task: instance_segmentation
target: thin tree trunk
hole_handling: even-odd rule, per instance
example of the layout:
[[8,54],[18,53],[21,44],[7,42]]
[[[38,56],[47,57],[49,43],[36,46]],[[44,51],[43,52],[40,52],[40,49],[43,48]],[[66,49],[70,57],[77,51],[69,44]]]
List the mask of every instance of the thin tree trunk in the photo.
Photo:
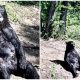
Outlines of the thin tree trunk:
[[50,37],[52,32],[52,26],[51,28],[52,22],[52,18],[54,15],[56,5],[56,1],[51,1],[51,6],[49,11],[48,20],[46,24],[46,33],[48,34],[47,37]]
[[63,0],[62,5],[66,7],[62,7],[61,10],[60,21],[62,20],[63,22],[63,24],[59,26],[61,32],[63,32],[63,34],[66,34],[66,26],[67,14],[67,8],[66,8],[68,5],[68,1],[64,1]]

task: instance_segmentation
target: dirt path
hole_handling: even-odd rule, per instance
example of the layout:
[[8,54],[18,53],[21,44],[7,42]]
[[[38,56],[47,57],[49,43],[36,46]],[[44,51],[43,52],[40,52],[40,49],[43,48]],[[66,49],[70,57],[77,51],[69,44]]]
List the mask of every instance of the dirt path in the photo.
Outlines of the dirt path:
[[[40,62],[41,78],[46,79],[44,78],[50,79],[54,78],[55,79],[72,79],[73,76],[72,75],[70,72],[65,70],[60,64],[56,64],[52,61],[57,60],[63,61],[64,59],[65,47],[66,49],[65,41],[60,40],[62,41],[57,41],[53,40],[45,41],[41,39],[40,42],[41,46],[40,44],[41,48],[40,46],[41,57],[40,55],[41,59]],[[76,77],[79,79],[80,77]]]

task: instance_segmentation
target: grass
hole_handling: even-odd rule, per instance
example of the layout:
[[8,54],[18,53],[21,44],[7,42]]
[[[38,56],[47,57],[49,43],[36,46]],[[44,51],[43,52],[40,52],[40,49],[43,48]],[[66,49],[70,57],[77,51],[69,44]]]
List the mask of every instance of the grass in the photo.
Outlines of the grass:
[[8,15],[9,20],[13,22],[17,22],[18,21],[18,17],[16,11],[15,13],[15,8],[19,6],[17,3],[15,3],[7,1],[0,1],[0,5],[5,5],[5,8]]
[[[8,17],[11,22],[18,22],[21,23],[24,22],[24,20],[28,18],[28,19],[31,19],[34,18],[36,16],[37,19],[37,17],[35,13],[35,10],[33,8],[38,8],[39,7],[39,5],[37,7],[36,4],[31,4],[31,5],[28,5],[29,1],[25,1],[25,4],[22,5],[22,4],[19,4],[20,1],[2,1],[2,2],[0,2],[0,5],[5,5],[5,9],[6,9],[8,16]],[[38,4],[38,2],[37,3]],[[22,1],[21,2],[22,2]],[[26,5],[25,5],[26,4]]]
[[16,8],[18,8],[20,6],[16,3],[15,3],[7,1],[2,1],[1,0],[0,5],[5,5],[5,8],[8,15],[9,20],[13,22],[17,22],[18,21],[18,17],[19,17],[16,12]]
[[9,21],[17,22],[19,18],[17,17],[19,17],[15,11],[15,7],[18,6],[15,2],[15,4],[13,3],[7,3],[5,7],[9,18],[11,20]]
[[55,72],[55,65],[52,65],[51,74],[52,79],[57,79],[57,76]]

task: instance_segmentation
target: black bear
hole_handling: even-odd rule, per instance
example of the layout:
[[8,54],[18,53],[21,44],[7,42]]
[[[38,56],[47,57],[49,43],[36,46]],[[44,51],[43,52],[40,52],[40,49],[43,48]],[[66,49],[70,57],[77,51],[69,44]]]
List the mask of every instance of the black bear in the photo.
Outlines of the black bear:
[[36,70],[32,64],[30,62],[26,61],[26,57],[25,57],[23,48],[15,32],[11,26],[10,26],[7,15],[5,8],[5,6],[0,6],[0,79],[9,79],[11,74],[15,74],[16,75],[21,76],[27,79],[38,79],[39,77],[39,76]]
[[76,50],[75,49],[75,43],[72,41],[68,41],[70,42],[66,42],[66,49],[64,59],[65,62],[67,66],[68,65],[69,68],[72,73],[74,78],[78,76],[77,70],[79,70],[80,68],[80,57]]

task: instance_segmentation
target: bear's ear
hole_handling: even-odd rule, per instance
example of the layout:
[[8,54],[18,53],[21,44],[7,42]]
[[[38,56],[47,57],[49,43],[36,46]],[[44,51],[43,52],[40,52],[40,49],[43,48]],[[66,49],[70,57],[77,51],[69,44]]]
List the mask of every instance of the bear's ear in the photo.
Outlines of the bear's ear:
[[66,41],[65,43],[67,44],[69,42]]

